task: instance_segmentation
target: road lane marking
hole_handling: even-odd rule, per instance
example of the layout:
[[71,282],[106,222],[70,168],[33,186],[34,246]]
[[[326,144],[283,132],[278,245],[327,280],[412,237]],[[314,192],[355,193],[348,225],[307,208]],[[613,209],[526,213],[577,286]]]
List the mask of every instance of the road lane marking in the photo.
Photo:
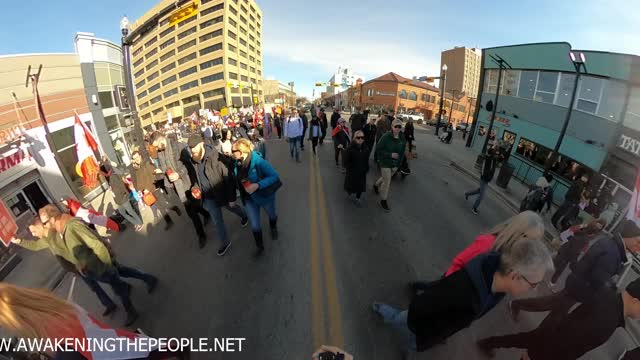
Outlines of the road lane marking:
[[325,343],[326,338],[325,321],[323,311],[324,306],[320,265],[320,249],[318,235],[318,212],[316,198],[316,187],[315,164],[310,161],[309,168],[309,177],[310,181],[309,196],[310,222],[310,254],[311,276],[311,291],[312,319],[311,323],[313,340],[314,341],[313,348],[316,349]]
[[[320,221],[319,225],[322,243],[325,286],[327,304],[329,316],[329,344],[342,348],[344,348],[344,338],[343,333],[341,309],[338,292],[335,267],[334,263],[332,245],[330,229],[328,219],[328,213],[322,177],[318,168],[315,175],[317,179],[317,192],[319,209]],[[318,163],[317,157],[314,161],[314,168]]]

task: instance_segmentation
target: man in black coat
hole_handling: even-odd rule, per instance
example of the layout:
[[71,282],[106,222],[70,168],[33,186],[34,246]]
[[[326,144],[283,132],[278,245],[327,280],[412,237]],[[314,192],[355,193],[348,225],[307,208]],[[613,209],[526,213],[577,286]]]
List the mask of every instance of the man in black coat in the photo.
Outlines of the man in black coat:
[[479,188],[473,191],[465,192],[465,199],[467,199],[471,196],[478,196],[472,207],[472,212],[477,215],[479,206],[484,197],[487,188],[493,177],[495,173],[497,163],[496,154],[495,156],[496,149],[492,146],[487,153],[484,160],[483,169],[480,180],[480,184]]
[[558,223],[562,218],[566,216],[579,205],[583,193],[586,185],[588,181],[588,177],[584,174],[579,180],[575,181],[565,195],[565,200],[554,214],[551,220],[553,225],[558,229]]
[[229,171],[230,164],[233,160],[223,154],[218,153],[216,149],[204,143],[204,138],[199,133],[189,136],[188,143],[191,160],[185,163],[189,176],[192,192],[202,199],[204,208],[210,213],[222,244],[217,253],[219,256],[223,256],[231,245],[223,218],[221,208],[225,208],[241,218],[241,224],[244,228],[248,223],[248,218],[243,208],[236,203],[236,183],[232,175]]
[[324,108],[321,108],[319,119],[320,120],[321,136],[318,143],[322,145],[327,133],[328,123],[326,114]]
[[576,303],[586,303],[593,300],[601,291],[616,287],[611,278],[623,271],[623,264],[627,261],[626,252],[640,253],[640,229],[634,222],[627,220],[619,234],[606,236],[597,241],[578,262],[571,266],[572,272],[566,280],[565,289],[552,295],[535,298],[513,300],[511,304],[512,315],[516,320],[520,311],[541,312],[551,311],[544,321],[546,326],[552,326],[558,323]]
[[369,161],[368,163],[369,151],[365,142],[365,137],[364,132],[360,130],[355,132],[352,143],[348,147],[346,151],[343,151],[343,165],[346,170],[346,173],[344,185],[345,190],[357,207],[361,207],[361,194],[366,191],[366,175],[369,170]]
[[308,124],[309,122],[307,117],[306,112],[302,107],[299,111],[300,117],[302,121],[303,127],[303,132],[301,138],[300,136],[300,141],[301,149],[303,152],[304,148],[304,141],[306,132],[308,128]]
[[338,121],[341,117],[339,110],[337,107],[334,107],[333,112],[331,118],[331,126],[332,130],[338,125]]
[[368,149],[368,155],[370,156],[371,151],[374,149],[374,145],[376,140],[377,127],[376,126],[375,119],[368,119],[368,110],[365,110],[366,116],[368,123],[364,125],[363,130],[365,137],[365,143]]
[[402,311],[381,303],[373,303],[373,310],[380,315],[385,322],[400,331],[407,340],[405,351],[424,351],[445,341],[448,337],[469,326],[497,305],[506,294],[514,296],[525,293],[536,287],[553,268],[552,260],[545,245],[539,239],[517,239],[508,252],[501,253],[491,252],[476,256],[461,270],[433,282],[422,288],[422,292],[413,298],[408,310]]
[[362,130],[364,125],[366,124],[367,120],[363,113],[361,113],[359,108],[357,108],[355,113],[351,115],[349,121],[350,119],[352,133],[354,137],[357,131]]

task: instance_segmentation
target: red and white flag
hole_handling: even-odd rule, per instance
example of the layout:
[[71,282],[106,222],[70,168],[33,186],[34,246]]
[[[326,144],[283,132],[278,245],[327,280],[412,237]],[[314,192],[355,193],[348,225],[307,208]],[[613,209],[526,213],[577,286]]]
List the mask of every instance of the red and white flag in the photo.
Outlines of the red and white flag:
[[629,206],[629,209],[627,215],[627,219],[631,220],[640,226],[640,170],[637,175],[634,187],[633,192]]
[[93,135],[85,123],[82,122],[77,114],[75,115],[74,136],[76,151],[84,185],[90,188],[96,187],[98,183],[99,166],[95,158],[94,151],[98,150],[98,145]]

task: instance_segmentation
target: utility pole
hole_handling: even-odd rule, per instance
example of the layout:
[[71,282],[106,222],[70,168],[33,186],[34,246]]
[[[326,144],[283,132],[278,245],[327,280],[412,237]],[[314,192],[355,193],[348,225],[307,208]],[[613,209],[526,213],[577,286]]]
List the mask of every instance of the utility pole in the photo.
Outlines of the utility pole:
[[492,132],[495,116],[497,110],[502,77],[503,70],[513,68],[504,59],[497,55],[490,55],[491,59],[495,63],[499,66],[498,79],[496,92],[492,111],[490,121],[489,127],[487,133],[483,146],[481,154],[482,155],[486,154],[487,145]]
[[439,110],[435,131],[435,135],[438,136],[439,134],[440,123],[442,118],[443,105],[444,95],[446,84],[446,76],[447,66],[445,63],[442,68],[442,75],[440,78],[443,83],[441,89],[439,105]]

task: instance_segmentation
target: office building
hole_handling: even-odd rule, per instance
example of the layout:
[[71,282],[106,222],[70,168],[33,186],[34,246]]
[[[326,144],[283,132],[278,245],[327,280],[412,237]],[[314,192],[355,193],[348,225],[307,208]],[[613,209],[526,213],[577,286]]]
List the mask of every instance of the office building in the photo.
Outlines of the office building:
[[441,69],[443,64],[447,65],[446,91],[453,91],[453,90],[465,92],[465,95],[476,98],[478,91],[478,86],[480,77],[481,63],[481,58],[482,54],[481,49],[461,47],[455,47],[454,49],[446,50],[441,53]]
[[193,0],[187,1],[163,0],[132,24],[130,35],[132,39],[131,52],[133,80],[140,118],[143,126],[166,122],[170,115],[173,121],[178,121],[201,109],[219,109],[226,106],[246,106],[259,103],[263,101],[262,76],[262,13],[254,0]]
[[285,107],[291,107],[296,105],[296,94],[294,88],[294,83],[290,82],[286,84],[281,82],[277,80],[264,80],[263,90],[264,92],[264,101],[265,105],[269,106],[276,105],[281,105]]

